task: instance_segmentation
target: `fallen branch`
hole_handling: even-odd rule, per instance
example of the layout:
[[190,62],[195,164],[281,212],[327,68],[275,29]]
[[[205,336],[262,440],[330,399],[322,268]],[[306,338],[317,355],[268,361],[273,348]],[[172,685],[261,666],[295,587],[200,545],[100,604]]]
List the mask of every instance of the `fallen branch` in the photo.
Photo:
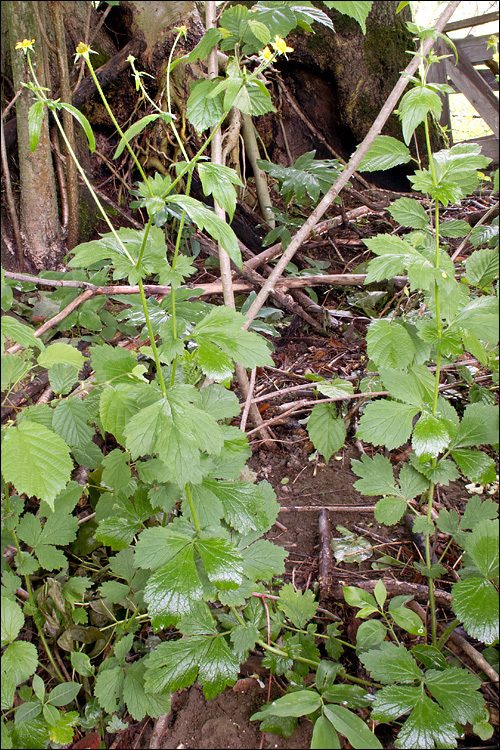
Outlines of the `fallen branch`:
[[[382,579],[386,589],[390,595],[413,595],[417,601],[428,602],[429,596],[429,590],[428,586],[421,584],[417,584],[404,581],[398,581],[391,579]],[[451,609],[451,594],[441,590],[435,590],[434,593],[436,604],[447,609]],[[343,586],[339,584],[335,584],[329,590],[328,595],[335,600],[344,600]],[[372,594],[378,581],[360,581],[356,583],[357,587]],[[349,575],[349,571],[344,571],[347,579]]]
[[375,509],[375,505],[357,505],[353,506],[347,505],[339,505],[329,506],[319,505],[313,506],[280,506],[280,512],[298,512],[321,511],[321,510],[340,513],[347,512],[373,513]]
[[323,507],[319,511],[319,516],[318,520],[320,544],[318,580],[320,588],[320,600],[325,598],[329,589],[332,587],[333,583],[331,571],[332,569],[331,529],[328,510]]

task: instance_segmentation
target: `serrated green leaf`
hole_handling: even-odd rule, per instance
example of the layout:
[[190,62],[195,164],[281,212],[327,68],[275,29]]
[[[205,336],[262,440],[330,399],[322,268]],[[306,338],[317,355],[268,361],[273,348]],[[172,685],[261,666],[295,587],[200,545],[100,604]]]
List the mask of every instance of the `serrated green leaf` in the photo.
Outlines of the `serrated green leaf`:
[[481,719],[484,708],[484,699],[478,691],[481,685],[480,680],[472,674],[464,669],[451,667],[442,671],[430,670],[426,671],[425,683],[433,697],[438,701],[452,719],[463,725],[468,722],[472,724]]
[[234,685],[238,678],[239,662],[236,656],[229,648],[224,638],[218,636],[211,643],[199,664],[198,680],[203,687],[204,696],[208,700],[214,697],[224,690],[227,685]]
[[116,490],[124,488],[129,483],[131,476],[131,472],[129,464],[129,455],[118,449],[114,449],[102,461],[104,468],[101,481],[104,485]]
[[5,436],[2,448],[3,456],[2,473],[6,482],[12,482],[18,491],[45,500],[52,509],[56,495],[68,484],[73,466],[69,453],[69,447],[56,433],[42,425],[26,421],[16,426],[10,427]]
[[[263,732],[268,732],[276,734],[280,734],[287,738],[291,736],[295,730],[297,723],[297,717],[280,717],[272,716],[267,715],[260,723],[260,730]],[[330,745],[327,747],[340,748],[340,745]]]
[[373,2],[362,2],[354,0],[343,2],[332,0],[327,0],[324,4],[330,9],[334,8],[340,12],[349,16],[357,21],[361,27],[363,34],[366,35],[366,19],[371,9]]
[[355,392],[352,383],[341,379],[335,379],[331,381],[320,381],[316,387],[319,392],[329,398],[338,398],[344,396],[351,395]]
[[279,598],[276,605],[297,628],[304,628],[308,621],[312,619],[315,615],[317,610],[318,604],[314,599],[314,595],[310,590],[304,593],[299,590],[296,592],[292,584],[285,584],[280,590]]
[[288,554],[285,550],[265,539],[260,539],[249,546],[241,549],[244,566],[243,570],[245,575],[254,581],[258,580],[269,581],[273,576],[283,574],[285,569],[284,564],[284,559]]
[[141,721],[147,715],[155,718],[169,711],[170,705],[170,693],[162,695],[157,693],[150,693],[145,691],[144,684],[145,665],[142,659],[129,665],[124,679],[123,690],[123,699],[127,705],[128,710],[132,716],[136,721]]
[[9,643],[13,642],[16,638],[24,623],[24,616],[21,609],[14,600],[2,595],[1,620],[1,645],[2,647]]
[[389,368],[402,370],[408,367],[413,361],[415,350],[413,343],[407,331],[401,325],[393,324],[386,320],[379,320],[370,325],[367,334],[367,350],[369,358],[374,361],[378,368]]
[[470,232],[471,227],[467,222],[460,220],[450,220],[440,224],[439,229],[440,234],[445,237],[449,237],[453,238],[464,237]]
[[59,363],[72,365],[78,372],[83,366],[86,359],[79,350],[69,344],[65,344],[57,342],[47,347],[38,357],[37,361],[40,366],[50,370],[54,365]]
[[336,730],[347,738],[353,748],[381,749],[382,750],[382,746],[380,742],[373,732],[369,729],[365,722],[352,712],[341,706],[328,704],[330,705],[324,706],[324,713]]
[[1,331],[2,335],[20,344],[24,347],[35,347],[43,350],[45,347],[42,341],[38,338],[34,336],[34,331],[27,325],[8,315],[3,315],[1,319]]
[[251,650],[255,647],[255,643],[260,637],[259,629],[252,623],[246,623],[245,626],[239,625],[232,630],[230,637],[234,647],[234,651],[240,653]]
[[499,335],[499,301],[496,297],[487,296],[476,298],[469,302],[463,307],[455,318],[452,324],[453,329],[462,328],[476,336],[481,340],[493,346],[498,343]]
[[142,525],[138,519],[127,514],[122,517],[114,517],[108,518],[100,522],[95,534],[95,538],[102,542],[113,550],[118,551],[123,549],[131,543],[135,536],[141,529]]
[[439,95],[431,89],[424,86],[416,86],[403,96],[398,106],[398,111],[402,124],[404,142],[408,145],[417,126],[422,122],[426,120],[428,114],[431,113],[439,120],[442,108],[442,101]]
[[224,113],[223,103],[224,99],[223,93],[219,93],[214,97],[209,96],[215,89],[219,82],[217,79],[211,80],[202,79],[195,81],[191,88],[191,93],[187,102],[186,115],[189,121],[199,134],[218,123]]
[[199,356],[202,357],[204,347],[210,344],[215,345],[235,361],[245,367],[251,368],[258,366],[270,365],[272,361],[269,350],[264,339],[254,332],[241,330],[246,321],[245,316],[226,306],[214,307],[210,312],[192,331],[191,336],[197,343],[199,348]]
[[427,461],[436,457],[447,448],[451,441],[454,430],[454,426],[446,419],[438,415],[425,412],[420,416],[414,428],[412,438],[412,445],[416,455],[423,461]]
[[476,524],[473,528],[472,532],[466,535],[463,539],[463,545],[465,549],[470,555],[474,563],[480,572],[487,578],[493,579],[498,578],[499,572],[499,552],[498,548],[499,540],[499,529],[498,522],[491,520],[483,520]]
[[199,175],[202,183],[204,194],[207,196],[212,195],[217,202],[228,214],[231,222],[234,215],[237,195],[234,185],[242,186],[242,183],[236,172],[231,168],[209,162],[205,163],[199,162],[197,166]]
[[359,172],[367,172],[391,169],[396,166],[407,163],[411,160],[411,155],[407,147],[401,141],[389,136],[377,136],[358,168]]
[[[482,521],[494,519],[498,518],[498,504],[490,498],[481,499],[478,495],[474,495],[467,501],[464,512],[460,520],[459,527],[461,531],[473,528]],[[454,534],[457,532],[453,531],[448,533]]]
[[118,666],[114,666],[104,670],[101,668],[96,678],[94,686],[94,695],[98,700],[101,707],[108,713],[112,714],[118,707],[122,695],[124,679],[124,675],[122,667]]
[[94,431],[87,423],[90,417],[87,407],[81,399],[75,398],[70,398],[59,401],[53,412],[52,422],[52,426],[54,430],[68,445],[77,447],[81,449],[93,438]]
[[425,402],[432,402],[433,395],[435,384],[435,377],[429,369],[423,365],[414,365],[410,371],[379,368],[379,374],[382,380],[384,386],[390,393],[392,397],[404,402],[421,408]]
[[4,391],[11,385],[15,384],[21,380],[31,368],[30,363],[23,360],[14,354],[6,354],[1,356],[1,390]]
[[498,609],[498,594],[494,586],[487,580],[472,577],[454,584],[452,588],[452,604],[455,614],[463,623],[464,627],[469,635],[487,644],[493,644],[498,637],[499,620]]
[[410,716],[403,725],[398,735],[397,746],[403,748],[413,748],[420,750],[431,747],[455,747],[458,733],[457,725],[450,718],[447,713],[438,707],[423,691],[419,691],[418,699],[416,696],[414,707]]
[[406,443],[411,434],[413,426],[413,418],[418,414],[419,409],[413,406],[394,401],[386,400],[367,404],[361,418],[356,436],[375,445],[384,445],[389,451]]
[[105,599],[111,604],[117,604],[126,598],[130,592],[130,587],[126,584],[121,583],[117,581],[109,580],[111,581],[105,581],[99,588],[99,592],[104,600]]
[[3,654],[2,659],[2,672],[17,685],[27,680],[33,674],[34,674],[38,664],[38,656],[36,648],[34,644],[23,641],[15,641],[8,645]]
[[226,589],[230,589],[237,588],[243,579],[242,574],[242,561],[237,549],[232,543],[227,540],[219,538],[210,538],[206,539],[198,539],[195,543],[195,547],[201,558],[207,575],[210,581],[219,588]]
[[497,248],[486,248],[484,249],[475,251],[467,258],[465,263],[466,273],[466,278],[469,284],[476,286],[482,289],[489,286],[499,275],[499,254]]
[[388,458],[380,454],[376,454],[372,458],[365,454],[361,454],[361,461],[355,460],[351,460],[351,471],[361,478],[355,482],[354,486],[360,493],[368,496],[373,495],[394,495],[398,493],[398,488],[394,479],[392,466]]
[[144,598],[148,605],[148,610],[154,628],[163,627],[172,616],[177,617],[189,613],[192,604],[203,599],[203,588],[195,565],[192,545],[187,545],[182,549],[165,565],[152,574],[144,590]]
[[195,62],[199,59],[203,61],[208,55],[213,48],[217,45],[221,38],[221,31],[216,28],[208,28],[200,41],[193,50],[188,54],[188,62]]
[[393,643],[383,642],[378,649],[369,651],[360,655],[359,657],[365,667],[371,674],[372,678],[385,684],[389,684],[394,682],[411,683],[415,680],[421,678],[422,674],[411,654],[410,654],[403,645],[397,646]]
[[[339,175],[339,162],[335,160],[314,160],[315,151],[310,151],[302,155],[297,159],[292,167],[285,167],[263,160],[257,160],[258,166],[271,176],[279,181],[281,194],[287,203],[294,198],[297,203],[303,203],[310,199],[315,202],[319,199],[320,195],[326,193]],[[271,241],[270,237],[267,242]]]
[[461,471],[470,481],[485,484],[495,481],[496,475],[496,465],[494,460],[484,452],[465,449],[459,449],[451,451],[452,457],[457,463]]
[[115,347],[108,345],[99,345],[91,347],[91,363],[94,370],[96,378],[99,383],[103,383],[113,380],[129,380],[129,377],[137,363],[137,357],[130,351],[121,347]]
[[129,396],[130,386],[123,384],[118,384],[115,386],[108,386],[101,392],[99,411],[103,427],[106,431],[112,433],[120,444],[125,444],[125,438],[123,431],[137,411],[136,405]]
[[331,456],[344,445],[346,436],[346,428],[342,417],[337,416],[337,410],[334,404],[323,403],[315,405],[312,410],[307,423],[307,432],[314,446],[324,457],[326,464],[330,460]]
[[390,526],[396,524],[400,521],[407,509],[407,502],[405,498],[387,496],[383,498],[376,503],[374,514],[377,521],[382,524]]
[[66,364],[57,363],[49,370],[49,382],[53,391],[57,395],[69,393],[77,381],[77,373],[74,366]]
[[454,437],[452,447],[457,448],[480,445],[495,444],[498,440],[498,407],[489,404],[475,403],[466,407],[464,414],[457,431]]
[[395,220],[403,226],[410,227],[416,229],[426,229],[429,225],[429,218],[423,206],[417,200],[406,198],[400,198],[393,203],[389,209],[389,211]]

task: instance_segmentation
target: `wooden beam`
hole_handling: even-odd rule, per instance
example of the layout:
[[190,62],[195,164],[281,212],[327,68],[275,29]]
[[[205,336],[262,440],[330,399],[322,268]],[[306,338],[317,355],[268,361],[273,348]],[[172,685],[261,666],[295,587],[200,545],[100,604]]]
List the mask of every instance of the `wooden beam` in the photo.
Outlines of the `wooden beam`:
[[[457,39],[453,41],[459,51],[466,55],[472,64],[478,64],[483,62],[492,58],[494,50],[492,47],[488,49],[487,45],[491,35],[474,36],[470,35],[462,39]],[[447,47],[448,51],[453,54],[451,48]]]
[[465,54],[458,50],[458,61],[455,66],[453,58],[445,60],[447,74],[453,83],[468,99],[480,115],[493,131],[497,138],[499,135],[499,124],[498,99],[483,78],[476,70]]
[[470,27],[473,27],[495,21],[499,20],[499,10],[494,12],[488,13],[478,16],[449,23],[444,29],[445,33],[452,31]]

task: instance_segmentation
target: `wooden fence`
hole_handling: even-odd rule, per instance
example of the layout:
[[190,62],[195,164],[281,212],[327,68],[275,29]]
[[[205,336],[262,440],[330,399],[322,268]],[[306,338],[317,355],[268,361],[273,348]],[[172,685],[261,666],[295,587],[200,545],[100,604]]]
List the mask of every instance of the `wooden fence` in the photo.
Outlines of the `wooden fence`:
[[[458,60],[456,60],[452,48],[440,38],[433,48],[438,55],[452,55],[438,64],[433,64],[429,72],[429,81],[450,84],[457,93],[463,93],[485,122],[492,130],[494,134],[471,140],[481,145],[482,153],[492,159],[491,169],[499,165],[499,101],[495,93],[499,88],[495,73],[495,68],[498,75],[498,68],[492,59],[494,50],[487,47],[490,35],[475,36],[469,35],[463,38],[453,40],[458,52]],[[451,23],[446,26],[445,32],[482,25],[499,19],[499,11]],[[443,99],[443,108],[440,125],[448,127],[452,139],[452,130],[450,114],[449,98],[447,94]],[[488,61],[487,69],[476,69],[477,65],[483,65]]]

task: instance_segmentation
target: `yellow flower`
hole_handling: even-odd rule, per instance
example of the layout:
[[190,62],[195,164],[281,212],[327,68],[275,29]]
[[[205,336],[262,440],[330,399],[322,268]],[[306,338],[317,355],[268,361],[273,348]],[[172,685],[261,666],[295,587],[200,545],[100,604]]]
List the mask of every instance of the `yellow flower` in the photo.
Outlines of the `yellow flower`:
[[77,62],[81,56],[89,60],[89,53],[96,54],[96,52],[90,48],[90,46],[80,41],[76,49],[75,62]]
[[31,46],[35,43],[35,39],[27,40],[29,39],[25,39],[21,42],[17,42],[15,46],[15,50],[21,49],[23,50],[25,54],[28,49],[32,50],[33,52],[33,46]]
[[260,56],[263,60],[268,61],[272,59],[273,54],[267,45],[261,52]]
[[276,35],[274,41],[272,45],[276,51],[280,54],[285,54],[288,52],[294,52],[293,48],[287,46],[286,41],[282,38]]

